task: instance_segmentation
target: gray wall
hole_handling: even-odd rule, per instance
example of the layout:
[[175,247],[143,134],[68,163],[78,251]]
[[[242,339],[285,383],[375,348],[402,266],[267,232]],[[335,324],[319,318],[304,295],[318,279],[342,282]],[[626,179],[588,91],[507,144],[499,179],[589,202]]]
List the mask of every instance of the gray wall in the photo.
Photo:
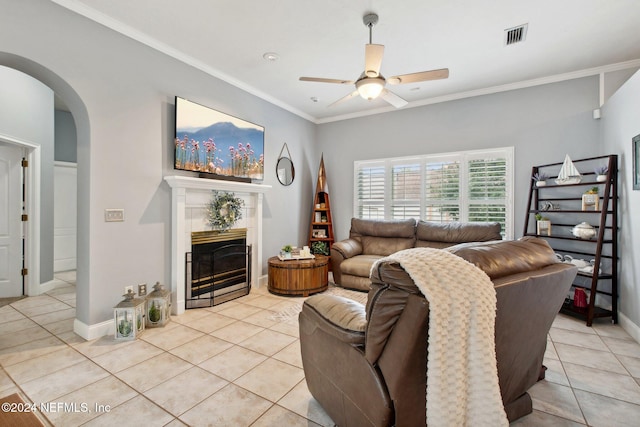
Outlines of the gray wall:
[[[173,96],[178,95],[252,122],[265,126],[265,183],[274,187],[266,193],[263,243],[265,260],[285,243],[303,244],[307,238],[305,225],[309,220],[314,171],[307,169],[310,164],[315,170],[320,156],[312,149],[315,136],[315,125],[247,93],[116,33],[49,2],[33,0],[19,2],[2,1],[3,14],[0,18],[0,37],[4,54],[0,53],[0,63],[26,72],[47,83],[63,100],[73,114],[78,134],[78,265],[77,318],[89,326],[112,318],[112,308],[121,298],[124,286],[158,281],[170,283],[170,190],[162,178],[173,173]],[[296,168],[296,181],[289,187],[280,186],[275,176],[275,160],[284,142],[288,143]],[[121,223],[104,223],[104,208],[124,208],[126,221]]]
[[324,153],[337,239],[347,238],[349,229],[349,220],[353,215],[353,161],[358,160],[449,152],[511,146],[515,147],[515,172],[514,237],[522,236],[532,165],[562,161],[566,153],[576,159],[601,154],[603,150],[599,143],[599,121],[592,119],[592,110],[598,107],[598,78],[594,76],[565,82],[460,100],[356,119],[320,125],[318,133],[319,147]]
[[636,72],[607,102],[602,109],[602,139],[606,151],[619,154],[619,193],[620,197],[619,212],[620,237],[619,242],[619,312],[627,319],[621,318],[621,322],[627,320],[635,324],[635,338],[640,341],[640,282],[640,266],[638,262],[640,255],[637,242],[640,242],[640,221],[638,221],[640,209],[640,191],[633,191],[632,138],[640,133],[640,72]]
[[40,82],[22,73],[7,67],[0,66],[0,133],[24,142],[41,146],[41,174],[40,191],[41,195],[40,242],[40,283],[53,280],[53,176],[54,140],[54,119],[53,108],[54,102],[52,90]]
[[77,161],[77,134],[74,120],[72,115],[70,112],[59,110],[55,110],[55,146],[54,157],[56,161],[60,161],[76,163]]

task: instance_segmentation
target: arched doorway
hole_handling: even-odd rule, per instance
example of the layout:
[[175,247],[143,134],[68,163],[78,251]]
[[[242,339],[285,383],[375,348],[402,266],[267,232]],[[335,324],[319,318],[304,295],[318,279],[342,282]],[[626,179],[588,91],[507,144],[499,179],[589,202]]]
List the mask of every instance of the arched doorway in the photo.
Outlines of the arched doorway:
[[[88,323],[90,310],[89,305],[89,280],[90,274],[89,251],[90,244],[89,221],[89,174],[90,170],[89,129],[89,117],[86,107],[77,93],[70,85],[59,76],[45,67],[29,59],[8,53],[0,52],[0,65],[14,69],[30,76],[52,89],[55,94],[60,97],[68,108],[75,122],[77,135],[78,156],[77,161],[78,165],[77,172],[78,181],[77,200],[78,205],[77,212],[77,296],[76,317],[80,322]],[[36,170],[39,165],[39,147],[32,147],[29,156],[35,164],[32,170]],[[31,251],[27,254],[30,265],[39,265],[41,255],[35,251]],[[38,293],[39,278],[31,277],[29,282],[30,294]],[[39,230],[34,230],[33,235],[40,235]]]

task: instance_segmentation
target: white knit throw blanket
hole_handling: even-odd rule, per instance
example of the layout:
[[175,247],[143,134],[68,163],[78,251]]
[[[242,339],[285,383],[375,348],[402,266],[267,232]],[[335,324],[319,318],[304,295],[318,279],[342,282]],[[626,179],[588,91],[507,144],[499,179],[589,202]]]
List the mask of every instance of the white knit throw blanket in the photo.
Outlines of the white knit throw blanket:
[[469,426],[509,426],[502,401],[498,380],[495,347],[495,326],[496,296],[493,284],[484,272],[465,260],[444,250],[425,248],[415,248],[397,252],[379,261],[396,261],[404,268],[429,302],[429,315],[426,404],[427,424],[432,427]]

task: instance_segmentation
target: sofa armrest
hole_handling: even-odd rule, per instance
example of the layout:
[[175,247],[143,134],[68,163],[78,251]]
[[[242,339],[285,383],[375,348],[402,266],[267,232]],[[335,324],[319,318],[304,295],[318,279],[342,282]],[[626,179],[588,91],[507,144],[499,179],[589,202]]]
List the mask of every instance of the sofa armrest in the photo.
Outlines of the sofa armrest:
[[364,333],[366,326],[366,319],[365,306],[355,301],[346,298],[333,295],[314,295],[306,300],[303,306],[301,316],[305,316],[312,320],[309,324],[311,328],[319,328],[330,335],[345,343],[359,345],[364,345]]
[[346,239],[333,244],[330,251],[331,255],[331,267],[333,274],[333,279],[336,284],[342,284],[342,273],[340,265],[344,260],[354,257],[354,256],[362,254],[363,250],[361,243],[354,239]]
[[347,259],[362,254],[363,250],[361,243],[354,239],[346,239],[341,241],[337,242],[332,245],[331,249],[337,252],[343,259]]

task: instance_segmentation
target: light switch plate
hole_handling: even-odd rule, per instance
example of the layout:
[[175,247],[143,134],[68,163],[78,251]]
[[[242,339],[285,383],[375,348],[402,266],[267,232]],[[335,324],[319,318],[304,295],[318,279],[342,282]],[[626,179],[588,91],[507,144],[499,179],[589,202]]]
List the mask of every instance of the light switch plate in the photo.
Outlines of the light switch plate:
[[123,222],[124,220],[124,209],[105,209],[105,222]]

